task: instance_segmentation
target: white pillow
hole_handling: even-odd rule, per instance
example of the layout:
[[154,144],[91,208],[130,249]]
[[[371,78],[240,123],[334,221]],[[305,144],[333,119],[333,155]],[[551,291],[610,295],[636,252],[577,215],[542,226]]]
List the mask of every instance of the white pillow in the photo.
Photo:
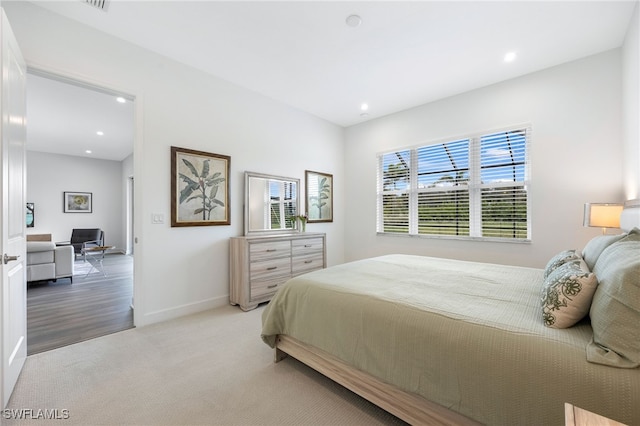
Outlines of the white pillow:
[[603,235],[592,238],[585,246],[582,251],[581,255],[590,270],[593,270],[596,262],[601,253],[610,245],[616,242],[627,235],[625,234],[621,234],[617,235]]

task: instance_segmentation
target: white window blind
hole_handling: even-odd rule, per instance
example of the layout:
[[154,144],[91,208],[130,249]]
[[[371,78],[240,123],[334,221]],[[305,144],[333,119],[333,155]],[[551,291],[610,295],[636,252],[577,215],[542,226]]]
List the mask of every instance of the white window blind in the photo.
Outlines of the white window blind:
[[492,237],[522,239],[528,238],[528,198],[527,189],[528,181],[527,172],[528,168],[527,159],[527,129],[521,129],[484,135],[480,139],[479,154],[480,172],[480,190],[481,214],[474,217],[476,221],[475,226],[481,229],[481,235],[485,237]]
[[379,157],[378,178],[378,205],[384,205],[384,209],[378,209],[378,222],[382,221],[382,228],[386,230],[385,232],[400,233],[409,233],[409,202],[411,151],[406,150],[385,154]]
[[469,235],[469,139],[448,142],[416,148],[418,162],[417,166],[418,234],[433,235]]
[[432,235],[458,237],[502,238],[521,240],[530,238],[529,224],[528,175],[529,167],[527,155],[530,132],[528,126],[504,131],[470,136],[466,138],[378,154],[378,232],[417,235]]

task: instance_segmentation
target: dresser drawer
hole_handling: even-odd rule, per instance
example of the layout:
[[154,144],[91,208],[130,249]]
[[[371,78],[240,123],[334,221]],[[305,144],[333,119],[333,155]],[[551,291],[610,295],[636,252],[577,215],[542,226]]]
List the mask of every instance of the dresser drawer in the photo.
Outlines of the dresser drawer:
[[256,262],[254,261],[250,262],[249,267],[249,278],[252,283],[255,280],[262,280],[275,278],[283,276],[289,276],[291,273],[291,260],[290,256],[285,258],[279,258]]
[[291,276],[289,275],[279,277],[270,279],[258,280],[252,281],[251,286],[250,301],[255,301],[263,298],[272,296]]
[[250,262],[261,261],[269,259],[284,257],[289,257],[291,254],[291,241],[274,241],[272,242],[263,242],[250,244],[249,249]]
[[324,248],[323,242],[323,238],[305,238],[307,239],[292,240],[292,256],[302,256],[314,253],[322,252]]
[[306,256],[298,256],[292,259],[292,275],[294,276],[298,275],[315,270],[324,268],[324,258],[322,253],[318,253]]

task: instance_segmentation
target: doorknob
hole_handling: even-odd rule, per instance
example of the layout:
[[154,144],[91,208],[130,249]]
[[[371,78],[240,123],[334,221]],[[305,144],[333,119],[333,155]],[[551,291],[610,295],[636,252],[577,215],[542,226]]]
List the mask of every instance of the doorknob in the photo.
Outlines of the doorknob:
[[5,253],[3,257],[3,263],[6,264],[11,261],[14,261],[18,259],[19,257],[19,255],[15,256],[10,256]]

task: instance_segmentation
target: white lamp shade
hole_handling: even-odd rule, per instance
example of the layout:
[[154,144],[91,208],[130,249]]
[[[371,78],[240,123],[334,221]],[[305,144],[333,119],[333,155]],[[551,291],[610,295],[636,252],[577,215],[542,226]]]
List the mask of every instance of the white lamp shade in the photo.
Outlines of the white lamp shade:
[[623,209],[623,204],[605,203],[585,203],[584,210],[584,221],[583,225],[587,227],[614,228],[620,228],[620,216]]

